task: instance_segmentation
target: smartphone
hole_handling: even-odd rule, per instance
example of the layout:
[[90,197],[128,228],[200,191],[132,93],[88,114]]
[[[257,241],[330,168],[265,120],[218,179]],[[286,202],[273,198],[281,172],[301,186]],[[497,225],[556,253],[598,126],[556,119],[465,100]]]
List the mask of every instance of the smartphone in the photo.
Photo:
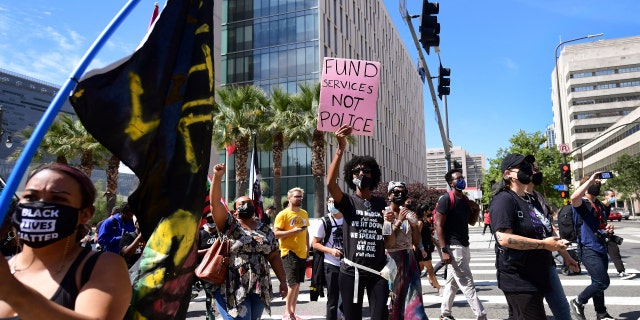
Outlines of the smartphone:
[[614,176],[615,175],[611,172],[601,172],[600,174],[600,178],[603,179],[612,179]]

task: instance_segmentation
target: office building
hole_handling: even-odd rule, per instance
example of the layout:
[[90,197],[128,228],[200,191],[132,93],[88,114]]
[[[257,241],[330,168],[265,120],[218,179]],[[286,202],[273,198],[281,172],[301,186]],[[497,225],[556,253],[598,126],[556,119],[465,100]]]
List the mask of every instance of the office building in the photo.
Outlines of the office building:
[[[355,136],[357,142],[349,146],[343,164],[354,155],[369,155],[375,157],[381,166],[384,180],[400,180],[410,182],[424,181],[426,177],[424,154],[425,142],[423,85],[416,70],[416,57],[410,56],[382,1],[331,0],[251,1],[235,1],[223,0],[216,17],[220,17],[221,38],[220,68],[215,71],[221,85],[256,85],[268,92],[276,85],[294,94],[299,83],[313,84],[320,81],[320,67],[324,57],[331,57],[375,61],[381,63],[381,74],[376,113],[375,131],[373,137]],[[313,208],[314,183],[311,174],[311,150],[303,144],[295,144],[283,156],[282,191],[298,186],[305,190],[304,208]],[[260,163],[264,181],[271,185],[272,164],[270,151],[264,150],[261,154]],[[332,133],[327,133],[326,169],[337,147]],[[230,194],[235,190],[234,181],[230,181]],[[269,187],[265,189],[263,196],[271,196]]]
[[[561,111],[558,106],[558,88],[555,68],[551,75],[553,111],[555,131],[558,135],[556,141],[561,142],[563,136],[570,149],[570,154],[574,156],[572,164],[574,182],[579,181],[583,174],[589,174],[597,170],[609,169],[620,154],[639,155],[640,140],[632,127],[624,124],[638,120],[637,111],[640,101],[640,36],[567,45],[563,49],[558,59]],[[562,115],[562,124],[559,122]]]
[[[482,199],[482,186],[486,159],[484,154],[470,154],[465,150],[460,147],[453,147],[451,150],[451,168],[455,164],[459,165],[462,170],[468,186],[465,190],[471,200]],[[431,149],[427,149],[427,154],[426,158],[427,166],[427,171],[426,186],[429,188],[447,188],[447,184],[444,177],[448,170],[446,162],[443,148],[435,148]]]
[[[6,181],[15,163],[7,160],[10,155],[24,147],[24,140],[19,133],[28,127],[35,128],[60,88],[56,85],[6,70],[0,69],[0,108],[0,127],[2,144],[0,146],[0,177]],[[118,187],[118,194],[127,196],[134,191],[138,184],[138,179],[132,174],[120,173]],[[105,190],[106,186],[106,174],[102,168],[97,168],[93,171],[92,178],[94,182],[101,182],[103,186],[97,186]],[[75,117],[75,112],[67,99],[61,108],[59,114],[67,114]],[[55,161],[53,154],[50,158],[46,158],[41,162],[48,162]],[[10,147],[6,142],[11,141]],[[31,166],[37,164],[32,162]]]
[[545,134],[547,139],[545,143],[545,147],[551,148],[556,146],[556,139],[555,135],[554,126],[552,125],[548,125],[545,130]]

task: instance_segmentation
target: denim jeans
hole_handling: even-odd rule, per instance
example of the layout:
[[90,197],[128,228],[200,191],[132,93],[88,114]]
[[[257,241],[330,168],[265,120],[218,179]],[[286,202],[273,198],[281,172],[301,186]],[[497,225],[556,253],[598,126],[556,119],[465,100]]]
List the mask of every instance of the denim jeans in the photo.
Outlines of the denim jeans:
[[220,293],[220,290],[216,290],[215,295],[216,305],[221,316],[225,320],[257,320],[261,318],[264,309],[264,305],[262,301],[258,295],[253,293],[248,294],[245,299],[241,304],[247,307],[247,314],[243,316],[232,317],[227,311],[227,305],[225,300]]
[[591,284],[584,289],[577,297],[577,301],[582,304],[586,304],[590,298],[593,298],[593,302],[596,313],[606,313],[607,311],[605,306],[604,291],[608,288],[610,281],[607,271],[608,267],[608,258],[607,253],[599,253],[587,247],[581,247],[579,251],[580,259],[587,270],[591,278]]
[[544,297],[553,315],[555,320],[571,320],[570,307],[556,269],[556,265],[552,265],[554,266],[549,267],[550,277],[551,291],[545,293]]

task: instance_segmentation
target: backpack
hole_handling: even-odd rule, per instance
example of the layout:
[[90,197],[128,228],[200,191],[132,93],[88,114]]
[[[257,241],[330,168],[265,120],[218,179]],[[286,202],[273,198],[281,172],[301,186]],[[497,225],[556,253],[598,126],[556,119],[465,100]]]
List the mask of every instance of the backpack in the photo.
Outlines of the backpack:
[[566,240],[573,242],[577,240],[579,231],[576,231],[580,228],[581,222],[580,218],[577,228],[574,222],[574,214],[573,209],[571,203],[562,207],[559,211],[557,215],[558,223],[558,229],[559,237]]
[[[468,224],[473,225],[476,223],[479,216],[479,211],[474,211],[469,205],[470,213]],[[449,210],[453,209],[455,202],[455,198],[453,190],[448,190],[449,200],[450,198],[449,207],[448,211]],[[435,207],[432,212],[433,216],[435,217],[437,213],[437,209],[438,203],[441,197],[445,196],[443,195],[438,198],[438,200],[436,203]],[[467,196],[463,194],[463,199],[467,201],[468,202],[469,200]]]
[[[326,287],[326,281],[324,269],[324,253],[318,250],[313,249],[313,255],[312,274],[310,288],[310,301],[317,301],[319,297],[324,297],[324,287]],[[325,235],[322,242],[322,246],[326,244],[331,234],[332,223],[329,217],[326,216],[321,219],[325,231]]]

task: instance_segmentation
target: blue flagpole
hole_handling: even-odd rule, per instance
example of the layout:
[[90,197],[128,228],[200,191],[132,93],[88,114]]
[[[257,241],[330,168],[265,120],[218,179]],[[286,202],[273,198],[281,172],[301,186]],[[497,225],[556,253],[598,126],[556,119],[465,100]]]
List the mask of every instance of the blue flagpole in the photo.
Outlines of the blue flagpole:
[[129,0],[107,26],[94,42],[85,54],[81,61],[51,102],[19,157],[7,181],[7,183],[0,196],[0,222],[4,220],[8,208],[10,204],[12,195],[16,192],[17,187],[34,155],[45,134],[48,130],[74,86],[94,58],[110,37],[129,14],[133,10],[140,0]]

